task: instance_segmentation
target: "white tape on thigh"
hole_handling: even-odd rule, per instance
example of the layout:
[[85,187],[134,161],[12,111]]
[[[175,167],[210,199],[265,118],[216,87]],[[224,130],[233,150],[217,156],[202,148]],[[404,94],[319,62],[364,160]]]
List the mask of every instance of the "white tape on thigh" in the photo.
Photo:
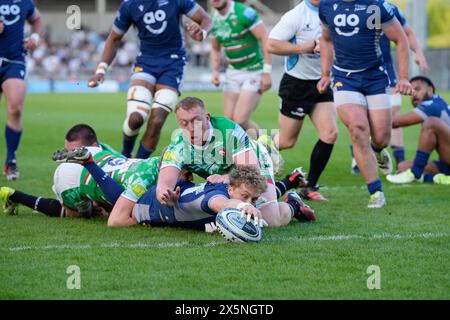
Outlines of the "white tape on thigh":
[[178,94],[176,91],[168,89],[160,89],[155,93],[155,97],[154,102],[152,108],[161,108],[169,112],[173,111],[178,101]]
[[374,95],[366,96],[366,97],[368,104],[368,108],[369,110],[380,109],[390,109],[391,107],[390,96],[387,94],[376,94],[378,95]]
[[397,106],[401,106],[402,100],[401,94],[399,93],[392,93],[388,96],[390,96],[390,102],[392,107]]
[[127,102],[127,115],[125,120],[123,124],[123,132],[128,136],[134,136],[139,133],[139,129],[132,130],[129,126],[129,118],[132,113],[139,113],[143,119],[143,124],[148,118],[151,107],[152,97],[152,93],[146,87],[142,86],[131,86],[128,91]]
[[345,104],[355,104],[365,106],[369,105],[368,104],[366,98],[362,93],[353,91],[339,91],[335,90],[333,93],[335,106],[338,107]]

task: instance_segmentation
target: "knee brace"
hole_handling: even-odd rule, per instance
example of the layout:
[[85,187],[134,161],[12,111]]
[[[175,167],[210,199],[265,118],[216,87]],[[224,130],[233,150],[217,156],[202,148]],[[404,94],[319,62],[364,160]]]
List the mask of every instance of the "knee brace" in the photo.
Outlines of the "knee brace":
[[136,129],[131,129],[129,125],[129,119],[131,114],[136,112],[140,114],[143,119],[143,124],[148,118],[151,107],[152,97],[152,93],[146,87],[142,86],[131,86],[128,91],[127,104],[127,113],[126,118],[123,125],[123,131],[125,135],[130,136],[136,136],[139,132],[140,128]]
[[152,107],[155,108],[161,108],[169,112],[173,111],[178,101],[178,93],[175,91],[168,89],[160,89],[155,93],[155,97],[154,102]]

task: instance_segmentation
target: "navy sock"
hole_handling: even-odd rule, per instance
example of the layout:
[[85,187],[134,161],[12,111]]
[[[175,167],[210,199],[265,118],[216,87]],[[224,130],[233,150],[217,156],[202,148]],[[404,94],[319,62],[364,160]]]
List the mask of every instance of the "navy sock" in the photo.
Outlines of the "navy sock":
[[354,158],[353,146],[351,144],[350,147],[351,157]]
[[150,149],[146,148],[141,141],[137,152],[136,154],[136,158],[141,159],[147,159],[155,150],[154,148]]
[[134,148],[136,139],[137,139],[137,134],[136,136],[132,136],[130,137],[123,134],[123,148],[121,154],[128,158],[130,158],[132,157],[132,152]]
[[397,165],[397,167],[399,163],[405,160],[405,151],[403,146],[397,146],[391,145],[391,148]]
[[320,176],[324,170],[328,162],[332,152],[334,144],[330,144],[326,143],[319,139],[316,144],[311,154],[310,161],[310,168],[308,174],[308,179],[307,177],[309,187],[315,187],[317,183]]
[[434,183],[433,179],[435,175],[434,173],[425,173],[424,176],[424,182],[427,183]]
[[87,162],[82,165],[89,171],[89,172],[100,187],[104,194],[107,199],[113,206],[117,200],[125,189],[117,182],[113,179],[99,167],[96,163],[92,162]]
[[20,142],[22,131],[17,131],[11,128],[7,125],[5,127],[5,133],[6,143],[7,149],[6,162],[8,162],[15,159],[16,157],[16,152],[18,148]]
[[56,199],[44,198],[38,197],[24,193],[17,190],[8,198],[13,202],[24,205],[39,212],[43,213],[51,217],[59,217],[61,212],[62,206],[60,202]]
[[369,192],[371,195],[377,192],[378,191],[382,192],[382,186],[381,181],[382,180],[378,179],[372,182],[367,184],[367,188]]
[[416,178],[416,179],[420,179],[425,167],[428,162],[430,155],[430,153],[419,150],[417,150],[416,153],[411,170]]

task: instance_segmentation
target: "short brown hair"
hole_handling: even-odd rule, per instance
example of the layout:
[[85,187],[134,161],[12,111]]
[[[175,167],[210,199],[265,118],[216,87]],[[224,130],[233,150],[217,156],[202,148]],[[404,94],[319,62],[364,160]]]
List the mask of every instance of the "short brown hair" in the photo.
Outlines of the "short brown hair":
[[266,178],[262,175],[261,176],[260,170],[257,166],[253,165],[239,165],[229,174],[230,186],[234,187],[238,187],[244,184],[252,187],[256,189],[261,194],[265,192],[267,188]]
[[66,134],[65,138],[68,142],[79,141],[85,146],[92,146],[99,143],[94,129],[88,125],[86,124],[78,124],[70,128]]
[[201,99],[194,97],[188,97],[190,96],[186,97],[179,102],[178,103],[175,108],[175,112],[176,112],[181,108],[188,111],[189,110],[196,107],[201,107],[202,109],[206,109],[204,103]]

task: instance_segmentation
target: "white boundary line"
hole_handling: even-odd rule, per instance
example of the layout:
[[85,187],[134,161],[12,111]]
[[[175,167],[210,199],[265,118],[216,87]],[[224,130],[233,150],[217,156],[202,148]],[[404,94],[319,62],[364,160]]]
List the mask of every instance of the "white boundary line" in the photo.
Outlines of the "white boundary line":
[[[159,249],[185,247],[213,247],[217,245],[227,244],[227,240],[218,240],[199,244],[187,241],[173,242],[146,243],[142,242],[128,244],[124,243],[114,242],[107,244],[94,245],[88,244],[67,244],[63,245],[57,244],[53,244],[42,246],[29,246],[25,245],[12,247],[1,247],[0,251],[18,252],[32,250],[38,251],[55,250],[75,250],[98,249],[142,249],[148,248]],[[450,233],[414,233],[402,234],[380,233],[379,234],[357,235],[358,234],[348,235],[334,235],[312,236],[304,237],[300,236],[284,237],[270,236],[263,238],[263,242],[282,242],[287,241],[291,242],[320,241],[336,241],[359,240],[384,240],[388,239],[395,240],[422,239],[429,239],[450,237]]]

